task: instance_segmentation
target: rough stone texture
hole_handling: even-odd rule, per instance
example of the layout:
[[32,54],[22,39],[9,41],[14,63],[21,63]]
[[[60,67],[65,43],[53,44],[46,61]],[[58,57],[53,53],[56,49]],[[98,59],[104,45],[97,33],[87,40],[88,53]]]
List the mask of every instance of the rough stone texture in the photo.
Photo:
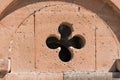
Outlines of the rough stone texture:
[[2,13],[7,6],[11,4],[11,2],[15,1],[13,0],[5,0],[7,1],[0,0],[1,4],[0,2],[0,13]]
[[[24,19],[29,16],[27,15],[30,15],[27,9],[25,8],[21,8],[21,9],[16,11],[9,16],[4,20],[3,18],[2,22],[1,20],[2,24],[6,24],[2,27],[1,25],[1,32],[0,32],[2,37],[2,41],[0,45],[2,45],[0,49],[2,49],[3,53],[1,53],[8,56],[5,56],[11,58],[11,66],[12,66],[11,68],[13,72],[16,71],[21,71],[19,72],[24,71],[32,71],[34,68],[35,62],[34,62],[35,60],[33,56],[34,56],[34,16],[30,16],[29,20]],[[2,36],[4,34],[7,36]],[[4,56],[2,57],[1,55],[1,58],[4,58]]]
[[20,26],[19,24],[19,28],[18,28],[13,36],[13,40],[12,38],[11,43],[10,51],[11,49],[10,53],[11,52],[9,57],[11,57],[11,62],[12,60],[11,67],[11,71],[15,72],[13,71],[23,72],[30,71],[30,72],[34,70],[35,68],[35,53],[34,48],[35,50],[34,45],[34,17],[33,15],[31,16],[22,23],[21,24]]
[[119,3],[120,5],[120,0],[110,0],[120,11],[120,6]]
[[7,74],[5,78],[5,80],[37,80],[37,78],[35,77],[37,77],[35,73],[9,73],[11,74]]
[[[38,71],[49,72],[47,71],[53,72],[60,71],[73,71],[71,70],[80,71],[94,71],[95,67],[95,56],[94,58],[95,52],[95,38],[94,34],[95,32],[95,28],[92,22],[87,23],[88,20],[89,22],[89,18],[93,18],[91,17],[95,15],[94,14],[84,15],[84,13],[86,14],[90,13],[88,12],[87,11],[83,13],[81,11],[80,15],[79,12],[73,12],[70,10],[70,6],[64,6],[67,8],[64,8],[65,11],[58,10],[60,6],[55,7],[51,7],[47,8],[40,12],[36,13],[36,56],[37,54],[36,61],[36,66]],[[82,35],[86,40],[85,48],[84,46],[82,49],[77,50],[72,48],[71,50],[73,54],[73,57],[71,61],[67,63],[62,62],[59,58],[58,55],[60,50],[59,49],[53,50],[49,48],[46,46],[46,42],[47,38],[51,36],[52,35],[57,36],[60,40],[60,35],[58,32],[58,28],[61,23],[63,23],[64,22],[68,22],[71,24],[73,24],[73,26],[72,26],[74,31],[72,34],[72,36],[78,35]],[[86,24],[84,24],[84,21],[86,21]],[[67,10],[69,7],[69,12]],[[87,68],[89,65],[89,69]],[[47,11],[48,13],[44,12]],[[61,6],[60,10],[62,8]],[[84,8],[83,11],[85,11]],[[89,51],[89,53],[86,52]],[[67,14],[69,13],[69,15]],[[89,24],[89,28],[88,26]],[[81,9],[82,11],[82,8]],[[85,16],[82,16],[83,15]],[[45,19],[42,19],[43,18]],[[50,64],[52,65],[49,65]]]
[[9,72],[10,68],[10,62],[9,61],[4,59],[0,59],[0,78],[3,77]]
[[63,80],[63,73],[51,73],[47,72],[49,73],[42,73],[38,74],[37,80]]
[[64,80],[119,80],[120,76],[119,77],[119,73],[98,73],[94,72],[96,73],[92,72],[88,72],[84,73],[80,72],[66,72],[68,73],[64,73]]
[[[119,73],[106,73],[109,71],[116,71],[116,67],[119,69],[119,66],[116,65],[115,60],[120,58],[120,47],[119,43],[120,39],[120,13],[119,0],[105,0],[104,2],[101,0],[63,0],[51,1],[45,0],[47,1],[39,0],[8,0],[4,1],[0,0],[1,1],[0,6],[0,37],[1,35],[0,42],[0,59],[9,59],[11,63],[9,65],[9,70],[11,66],[11,73],[7,74],[4,78],[0,78],[0,80],[65,80],[77,80],[75,79],[84,80],[90,80],[88,79],[97,80],[112,80],[112,78],[120,80]],[[72,37],[77,34],[81,35],[85,38],[86,42],[85,47],[79,50],[79,49],[70,48],[70,49],[74,55],[71,61],[66,63],[63,62],[59,59],[58,54],[60,48],[54,50],[50,49],[46,46],[46,40],[49,36],[54,35],[60,39],[60,35],[58,32],[58,27],[62,22],[66,22],[71,23],[74,31],[70,37]],[[83,72],[96,71],[96,73],[74,73],[70,72],[64,74],[65,77],[63,78],[63,72],[67,71],[72,71],[76,72],[77,71]],[[0,64],[0,73],[2,73],[2,70],[7,70],[6,66],[1,68],[2,64]],[[107,72],[105,73],[98,73],[100,72]]]
[[0,80],[63,80],[63,73],[48,73],[50,72],[46,73],[42,73],[28,72],[19,72],[21,73],[17,72],[19,73],[8,73],[5,78],[0,78]]
[[108,71],[115,71],[115,67],[114,62],[115,64],[115,59],[119,58],[118,57],[118,52],[119,54],[118,50],[119,52],[117,42],[115,38],[115,36],[112,32],[108,26],[106,26],[106,24],[104,22],[97,19],[97,20],[95,21],[99,23],[96,23],[96,65],[97,63],[96,70],[99,71],[103,71],[101,72]]
[[120,71],[120,59],[117,59],[116,62],[116,66],[118,71]]
[[[10,15],[7,16],[5,20],[4,18],[1,22],[0,20],[0,37],[1,35],[0,43],[1,47],[0,45],[0,52],[1,50],[0,55],[1,60],[2,58],[5,59],[3,58],[8,59],[8,57],[11,58],[9,57],[11,53],[11,46],[13,45],[10,45],[14,42],[12,41],[13,39],[13,35],[15,34],[16,30],[19,26],[24,20],[24,18],[25,18],[29,15],[26,9],[27,8],[21,8],[21,9],[16,11]],[[4,35],[6,36],[3,36]]]
[[[5,0],[7,1],[0,0],[1,4],[0,2],[0,6],[1,10],[0,13],[4,11],[7,7],[12,5],[20,1],[18,0]],[[120,9],[120,4],[119,6],[120,1],[118,0],[103,0],[109,3],[111,3],[115,4],[113,5]],[[74,2],[74,0],[59,0],[61,1]],[[30,2],[30,1],[29,0],[29,2]],[[113,4],[111,4],[111,5],[112,5]]]
[[[8,28],[1,24],[0,25],[0,34],[1,38],[0,43],[0,52],[1,50],[0,55],[0,59],[7,59],[8,57],[9,51],[10,37],[10,33],[8,29]],[[7,36],[2,36],[5,35]]]

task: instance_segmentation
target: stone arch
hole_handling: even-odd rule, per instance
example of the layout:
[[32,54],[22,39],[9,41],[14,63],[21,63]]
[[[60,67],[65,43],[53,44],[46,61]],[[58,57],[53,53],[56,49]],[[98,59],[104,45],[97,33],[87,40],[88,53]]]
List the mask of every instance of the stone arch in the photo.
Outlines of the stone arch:
[[[108,24],[116,35],[119,41],[120,41],[120,39],[119,34],[120,36],[119,27],[119,21],[120,17],[119,14],[120,12],[117,6],[114,5],[112,1],[107,0],[103,1],[105,0],[91,0],[93,1],[89,0],[84,1],[80,0],[81,1],[77,0],[56,0],[54,1],[59,1],[71,3],[83,6],[84,7],[89,10],[90,10],[95,13]],[[5,6],[7,7],[2,10],[4,11],[1,11],[0,18],[1,21],[4,17],[18,9],[27,5],[39,2],[43,2],[48,1],[50,0],[39,1],[41,0],[37,0],[31,1],[33,0],[29,1],[25,0],[23,1],[15,0],[11,0],[6,4],[10,4]],[[97,7],[94,7],[95,6]]]
[[[97,15],[106,23],[107,23],[115,34],[119,41],[120,41],[120,40],[119,33],[120,35],[119,28],[120,30],[119,26],[120,22],[119,24],[120,19],[119,12],[115,6],[114,7],[107,3],[101,0],[76,0],[72,1],[74,0],[55,0],[58,1],[64,2],[80,5],[91,11]],[[36,3],[39,2],[46,2],[51,1],[53,0],[48,0],[44,1],[44,0],[43,1],[37,0],[28,0],[30,1],[26,0],[22,1],[23,0],[19,1],[21,0],[16,0],[12,2],[7,6],[8,7],[4,9],[0,16],[0,20],[1,26],[8,28],[9,25],[9,23],[8,23],[10,19],[10,17],[12,21],[12,18],[15,18],[10,16],[14,16],[14,12],[15,13],[17,17],[17,13],[19,16],[20,14],[15,11],[18,11],[19,13],[19,9],[22,9],[23,13],[23,15],[24,15],[24,11],[26,12],[25,15],[26,16],[22,16],[21,14],[22,18],[22,19],[17,21],[16,23],[12,22],[14,23],[10,23],[10,27],[12,27],[8,29],[12,29],[12,31],[10,32],[6,32],[8,31],[4,32],[7,33],[6,36],[12,37],[9,35],[9,33],[12,34],[16,32],[16,29],[20,27],[24,22],[28,18],[32,15],[32,16],[36,16],[34,14],[35,12],[34,11],[40,10],[38,9],[34,10],[34,9],[30,11],[25,7],[28,6],[30,4]],[[8,42],[8,44],[12,43],[12,42]],[[93,5],[93,4],[96,6],[95,8]],[[13,27],[12,24],[15,24]],[[10,40],[11,41],[11,39],[11,38],[7,40]],[[80,9],[78,6],[78,10]],[[45,5],[43,8],[46,7]],[[5,57],[7,55],[6,53]]]

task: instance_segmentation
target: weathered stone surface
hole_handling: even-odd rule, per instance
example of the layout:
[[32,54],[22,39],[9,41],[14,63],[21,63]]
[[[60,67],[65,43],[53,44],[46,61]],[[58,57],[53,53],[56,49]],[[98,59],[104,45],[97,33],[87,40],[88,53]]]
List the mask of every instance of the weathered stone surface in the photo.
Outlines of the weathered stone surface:
[[63,73],[48,73],[50,72],[46,73],[40,73],[28,72],[30,73],[26,72],[19,72],[21,73],[17,72],[19,73],[11,73],[7,74],[5,78],[0,78],[0,80],[64,80],[63,77]]
[[[73,8],[70,8],[70,6],[59,6],[55,7],[54,6],[43,9],[41,12],[37,12],[36,15],[36,66],[38,71],[47,72],[54,72],[71,71],[73,70],[78,71],[94,71],[95,69],[95,34],[94,18],[93,21],[92,19],[93,23],[89,20],[94,16],[94,14],[90,12],[85,10],[85,9],[81,7],[81,10],[85,11],[83,12],[72,12]],[[59,32],[58,33],[58,28],[60,24],[65,23],[63,22],[67,22],[71,24],[72,24],[73,32],[70,37],[72,38],[73,36],[77,35],[81,35],[85,38],[86,42],[84,47],[80,49],[78,49],[70,48],[70,49],[72,53],[73,57],[71,60],[72,61],[66,62],[67,63],[61,61],[58,56],[60,49],[58,48],[54,50],[53,48],[53,50],[47,47],[46,42],[47,38],[53,35],[54,36],[58,37],[59,40],[61,38]],[[62,7],[64,8],[63,11],[61,9]],[[69,11],[66,10],[69,9]],[[89,69],[87,68],[88,66],[89,68]],[[47,11],[48,13],[45,12]],[[90,15],[87,15],[88,14]]]
[[6,78],[4,79],[7,80],[37,80],[37,78],[35,77],[37,77],[35,73],[29,73],[25,72],[27,73],[13,73],[7,74]]
[[[5,0],[7,1],[0,0],[0,56],[0,60],[10,59],[11,63],[10,65],[5,61],[0,62],[0,73],[6,76],[0,80],[65,80],[63,79],[69,80],[106,80],[115,80],[120,78],[119,73],[106,73],[112,71],[116,71],[116,67],[119,71],[119,60],[115,64],[116,59],[120,59],[120,47],[119,43],[120,39],[120,26],[119,28],[120,22],[120,13],[119,9],[120,9],[119,5],[120,1],[118,0],[104,0],[106,1],[98,0],[59,0],[55,1],[45,0]],[[80,49],[76,49],[72,47],[69,48],[73,55],[72,59],[68,62],[64,62],[59,59],[58,54],[61,48],[54,49],[54,50],[47,47],[46,43],[46,39],[51,36],[54,36],[60,39],[60,35],[58,31],[58,28],[61,23],[70,23],[73,29],[73,31],[69,38],[71,38],[76,35],[80,35],[84,37],[85,41],[85,46]],[[11,73],[5,75],[10,69],[11,66]],[[66,73],[66,71],[74,71],[73,72]],[[63,78],[63,72],[65,72],[65,77]],[[81,72],[74,73],[79,70]],[[98,73],[91,73],[95,71]],[[105,73],[99,73],[101,72],[107,72]]]
[[0,2],[0,14],[4,11],[7,6],[11,4],[9,3],[11,3],[15,0],[5,0],[7,1],[0,0],[1,4]]
[[115,36],[109,27],[102,21],[97,19],[96,22],[99,22],[99,24],[96,23],[96,65],[97,63],[96,68],[97,69],[95,70],[104,72],[113,71],[117,70],[115,68],[115,61],[118,57],[119,52],[118,49],[117,41]]
[[119,3],[120,5],[120,0],[109,0],[118,8],[119,8],[120,11],[120,7]]
[[0,59],[0,78],[3,78],[10,70],[10,61],[5,59]]
[[49,73],[39,73],[37,76],[37,80],[64,80],[63,77],[63,73],[51,73],[47,72]]
[[18,9],[14,11],[14,12],[9,15],[8,15],[4,18],[1,20],[0,21],[1,24],[5,26],[5,27],[9,29],[10,34],[13,35],[16,30],[21,24],[22,23],[26,20],[26,18],[30,16],[31,15],[26,7],[24,7],[19,9]]
[[[11,38],[10,31],[8,28],[9,27],[3,26],[5,25],[0,24],[0,37],[1,35],[0,42],[0,59],[7,59],[8,58],[9,50],[9,46]],[[6,36],[3,36],[4,35]]]
[[120,59],[117,59],[116,62],[116,67],[119,72],[120,70]]
[[20,72],[24,72],[28,71],[29,72],[34,71],[35,67],[35,52],[34,48],[35,50],[34,45],[34,16],[31,16],[22,23],[21,24],[16,31],[12,38],[11,43],[10,51],[11,51],[9,55],[9,58],[10,56],[12,61],[11,64],[11,71],[13,72],[17,72],[15,71]]
[[64,73],[64,80],[119,80],[120,76],[119,77],[120,73],[108,73],[110,72],[106,73],[101,73],[97,72],[99,73],[95,72],[89,72],[83,73],[85,72],[81,73],[83,72],[67,72],[69,73]]

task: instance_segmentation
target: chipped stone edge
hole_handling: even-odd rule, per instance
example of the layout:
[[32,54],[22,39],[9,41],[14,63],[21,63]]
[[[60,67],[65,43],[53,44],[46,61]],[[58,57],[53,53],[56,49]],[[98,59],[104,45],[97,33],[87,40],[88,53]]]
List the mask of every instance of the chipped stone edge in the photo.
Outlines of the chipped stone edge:
[[10,64],[11,66],[11,60],[9,59],[0,59],[0,78],[4,77],[6,74],[10,72],[11,68]]
[[[111,6],[112,6],[114,10],[116,10],[119,14],[120,12],[120,7],[117,5],[118,4],[113,1],[109,0],[101,0],[106,3],[107,3]],[[15,5],[13,4],[19,1],[20,0],[12,0],[6,4],[9,4],[7,5],[6,6],[0,13],[0,18],[2,16],[5,11],[9,10],[10,6]]]

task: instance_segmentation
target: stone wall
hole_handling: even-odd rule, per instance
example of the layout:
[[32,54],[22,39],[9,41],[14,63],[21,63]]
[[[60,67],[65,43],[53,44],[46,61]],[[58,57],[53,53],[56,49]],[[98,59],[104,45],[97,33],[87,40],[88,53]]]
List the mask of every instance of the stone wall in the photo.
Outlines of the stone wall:
[[119,70],[119,64],[120,52],[120,48],[119,44],[120,38],[120,26],[119,28],[120,22],[120,5],[119,7],[120,1],[118,0],[7,0],[5,1],[1,0],[0,7],[0,37],[1,35],[0,42],[0,80],[94,80],[92,79],[99,80],[106,80],[119,79],[120,77],[118,72]]

